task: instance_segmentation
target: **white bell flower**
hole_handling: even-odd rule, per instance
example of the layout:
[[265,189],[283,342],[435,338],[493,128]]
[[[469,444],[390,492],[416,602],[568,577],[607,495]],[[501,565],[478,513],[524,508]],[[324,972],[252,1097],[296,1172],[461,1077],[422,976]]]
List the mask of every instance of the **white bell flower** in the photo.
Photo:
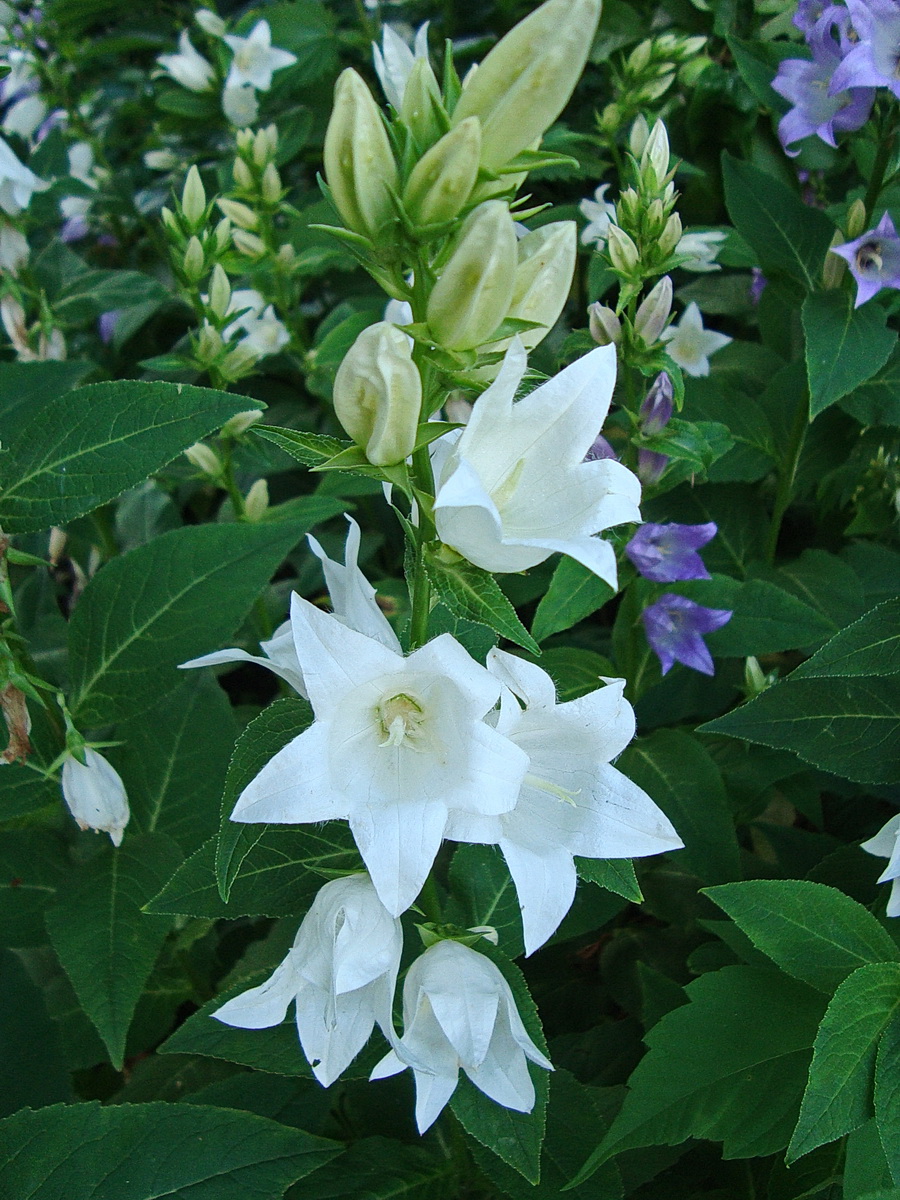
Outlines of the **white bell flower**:
[[[347,514],[349,528],[345,551],[345,564],[340,564],[328,558],[318,542],[310,536],[308,540],[312,551],[321,560],[336,619],[350,627],[378,640],[390,649],[399,652],[400,644],[386,617],[376,603],[375,592],[357,565],[361,534],[358,524]],[[291,621],[287,620],[280,625],[270,640],[259,643],[264,656],[252,655],[240,648],[230,648],[208,654],[181,664],[182,669],[221,665],[233,662],[249,662],[266,667],[282,678],[303,697],[308,696],[302,670],[295,649]]]
[[639,521],[640,485],[636,476],[616,460],[583,461],[598,435],[608,411],[615,380],[616,351],[612,346],[596,348],[514,404],[514,397],[527,365],[521,341],[515,338],[495,381],[475,402],[470,420],[447,454],[447,438],[436,443],[439,469],[434,514],[439,538],[471,562],[491,572],[519,572],[539,564],[556,551],[568,555],[616,587],[616,556],[610,544],[592,535],[624,522]]
[[501,685],[450,635],[445,633],[406,657],[374,638],[356,631],[295,595],[290,610],[295,647],[316,719],[312,725],[277,753],[240,795],[230,819],[242,822],[295,824],[346,818],[381,901],[396,916],[412,904],[424,883],[441,842],[451,809],[493,816],[514,805],[527,763],[526,754],[482,720],[498,700]]
[[0,209],[10,216],[16,216],[27,208],[34,192],[46,190],[51,184],[40,179],[27,167],[22,163],[4,140],[0,137]]
[[118,773],[105,758],[92,748],[85,747],[85,764],[72,757],[67,758],[62,767],[61,782],[64,800],[81,830],[92,829],[109,833],[113,845],[117,847],[122,843],[124,829],[131,817],[125,787]]
[[529,767],[515,809],[491,819],[453,813],[446,836],[455,840],[500,845],[518,893],[527,955],[540,947],[556,930],[572,904],[577,884],[573,856],[602,859],[641,857],[681,848],[683,843],[665,815],[643,790],[609,764],[632,740],[636,723],[631,705],[623,698],[625,680],[610,680],[606,686],[570,702],[557,704],[553,679],[539,667],[513,655],[495,649],[488,655],[488,667],[506,687],[496,728],[528,754]]
[[292,1001],[296,1002],[296,1022],[301,1046],[317,1080],[327,1088],[338,1078],[367,1042],[376,1023],[392,1038],[391,1011],[403,944],[401,924],[382,905],[368,876],[363,874],[332,881],[322,886],[300,926],[291,950],[268,981],[230,1000],[212,1014],[219,1021],[238,1028],[259,1029],[281,1024]]
[[273,72],[294,64],[297,60],[295,54],[272,46],[270,25],[266,20],[259,20],[248,36],[225,35],[223,39],[233,52],[234,56],[226,82],[226,87],[234,88],[249,85],[261,91],[267,91],[271,88]]
[[177,54],[167,54],[158,56],[157,61],[164,71],[176,82],[192,92],[201,93],[212,89],[215,78],[215,72],[212,66],[196,49],[191,42],[187,31],[183,30],[179,37],[179,50]]
[[250,85],[231,86],[227,85],[223,88],[222,99],[222,109],[229,122],[239,128],[244,128],[255,123],[258,115],[259,107],[255,89]]
[[678,255],[691,255],[689,259],[681,264],[683,269],[697,273],[705,273],[720,270],[720,264],[715,261],[722,243],[726,238],[726,232],[714,231],[684,233],[676,246],[674,253]]
[[529,1036],[518,1013],[512,991],[498,968],[486,957],[455,941],[440,941],[425,951],[413,964],[406,977],[403,992],[404,1035],[370,1075],[373,1080],[397,1074],[408,1066],[414,1071],[416,1087],[416,1121],[421,1134],[437,1119],[457,1086],[460,1066],[475,1086],[496,1103],[519,1112],[532,1111],[536,1093],[528,1070],[527,1059],[548,1070],[554,1069]]
[[595,191],[593,199],[589,198],[582,200],[579,204],[579,210],[589,223],[582,231],[581,236],[582,244],[602,248],[607,239],[609,226],[616,213],[615,204],[605,199],[605,194],[611,185],[602,183]]
[[406,86],[417,58],[428,59],[428,32],[429,22],[425,22],[416,33],[413,48],[391,25],[384,23],[382,30],[382,46],[372,43],[374,66],[385,95],[390,104],[399,112],[402,105]]
[[878,879],[879,883],[893,881],[886,912],[887,916],[892,917],[900,916],[900,814],[897,814],[888,821],[874,837],[861,844],[861,848],[874,856],[883,857],[889,860],[886,868]]
[[661,341],[668,343],[667,351],[673,361],[688,374],[695,377],[708,376],[710,372],[709,356],[730,343],[733,338],[704,328],[700,311],[696,303],[692,301],[685,310],[678,325],[672,325],[661,334]]

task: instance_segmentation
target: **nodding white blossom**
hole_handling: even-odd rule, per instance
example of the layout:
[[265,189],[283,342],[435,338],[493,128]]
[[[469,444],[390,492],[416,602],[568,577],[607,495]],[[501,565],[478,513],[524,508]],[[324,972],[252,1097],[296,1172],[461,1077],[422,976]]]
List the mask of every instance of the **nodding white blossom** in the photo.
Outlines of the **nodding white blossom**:
[[118,773],[106,759],[91,747],[84,747],[85,763],[81,763],[73,756],[66,759],[62,768],[61,783],[64,800],[81,830],[91,829],[108,833],[114,846],[121,845],[124,830],[131,818],[125,787]]
[[302,922],[289,954],[266,982],[235,997],[212,1014],[218,1021],[241,1028],[259,1029],[281,1024],[292,1001],[296,1003],[296,1022],[301,1046],[317,1080],[327,1088],[338,1078],[367,1042],[376,1023],[392,1038],[391,1010],[402,950],[402,932],[399,920],[391,916],[381,903],[367,874],[331,881],[321,888]]
[[179,37],[179,50],[177,54],[160,55],[156,60],[162,68],[173,80],[192,92],[200,93],[212,90],[215,78],[214,68],[194,47],[187,32],[183,30]]
[[49,107],[38,93],[23,96],[12,104],[4,115],[2,126],[4,132],[18,135],[27,140],[33,136],[46,117]]
[[674,253],[678,255],[690,255],[689,259],[680,264],[683,269],[697,273],[706,273],[722,269],[720,264],[715,261],[718,253],[727,235],[723,231],[714,231],[684,233],[677,244]]
[[383,24],[381,48],[373,42],[373,57],[375,69],[387,100],[398,112],[401,108],[406,87],[416,59],[428,59],[428,32],[429,22],[425,22],[416,32],[413,47],[389,24]]
[[194,19],[199,26],[209,35],[218,38],[222,38],[226,32],[227,26],[224,20],[211,10],[207,9],[200,9],[194,13]]
[[290,341],[290,335],[284,324],[276,317],[273,305],[267,305],[265,299],[254,289],[237,289],[232,295],[228,311],[240,313],[236,320],[224,329],[223,336],[229,342],[243,332],[238,344],[259,357],[275,354]]
[[411,1066],[416,1084],[416,1122],[422,1134],[432,1125],[456,1089],[460,1067],[479,1090],[500,1105],[523,1113],[534,1108],[535,1091],[526,1060],[552,1071],[552,1064],[532,1041],[518,1013],[512,991],[497,966],[482,954],[454,941],[440,941],[425,951],[412,965],[405,980],[403,992],[404,1034],[394,1041],[394,1049],[373,1069],[371,1080],[386,1078]]
[[888,858],[888,864],[878,880],[879,883],[892,882],[891,890],[887,905],[886,914],[891,917],[900,916],[900,813],[891,818],[874,837],[862,843],[861,848],[874,856]]
[[226,85],[223,90],[222,97],[222,108],[225,115],[231,123],[239,128],[244,128],[255,123],[258,115],[259,107],[255,89],[250,85],[242,85],[234,86]]
[[248,36],[224,35],[223,39],[233,52],[234,56],[226,82],[226,87],[233,88],[249,85],[260,91],[268,91],[271,87],[273,73],[295,63],[297,59],[293,53],[272,46],[270,25],[266,20],[259,20]]
[[602,184],[595,190],[593,199],[587,198],[579,202],[579,210],[589,223],[581,232],[581,242],[585,245],[593,245],[600,249],[605,244],[610,223],[615,217],[615,204],[606,200],[605,195],[610,185]]
[[[60,237],[65,242],[75,241],[85,236],[88,231],[87,218],[94,198],[90,196],[79,195],[63,197],[60,201],[60,210],[65,222]],[[67,153],[70,177],[77,180],[93,190],[97,190],[100,171],[95,167],[93,150],[87,142],[79,142],[70,146]]]
[[631,706],[624,698],[625,680],[609,680],[605,686],[568,703],[557,704],[553,679],[539,667],[504,651],[491,650],[487,668],[505,684],[497,729],[529,755],[529,765],[515,808],[492,819],[454,813],[446,836],[460,841],[497,844],[502,851],[515,884],[521,909],[526,953],[531,954],[553,934],[571,906],[577,888],[573,856],[604,859],[642,857],[680,848],[683,844],[666,816],[643,790],[610,764],[635,736],[635,718]]
[[593,535],[624,522],[639,521],[640,483],[620,462],[583,460],[603,425],[614,389],[616,356],[614,347],[597,348],[521,399],[513,402],[528,362],[519,338],[514,339],[495,381],[476,401],[466,429],[435,443],[437,488],[434,510],[437,530],[441,540],[476,565],[492,572],[517,572],[533,567],[557,551],[573,558],[616,587],[616,556],[610,544]]
[[27,208],[34,192],[45,191],[51,184],[42,180],[20,161],[6,142],[0,137],[0,209],[10,216],[16,216]]
[[18,275],[19,270],[28,262],[30,250],[28,242],[23,233],[10,223],[5,221],[0,221],[0,270],[14,277]]
[[709,356],[730,343],[733,338],[704,328],[701,313],[696,303],[692,301],[685,310],[679,323],[671,325],[661,334],[661,340],[667,343],[667,351],[672,360],[688,374],[695,377],[707,376],[710,372]]
[[489,815],[509,810],[515,802],[528,760],[525,754],[483,720],[498,700],[501,686],[450,634],[443,634],[406,657],[372,637],[356,631],[295,595],[292,603],[291,620],[297,656],[316,719],[312,725],[277,753],[240,794],[230,818],[239,822],[295,824],[346,818],[382,903],[396,916],[414,901],[429,873],[453,809]]
[[[336,619],[349,627],[374,638],[393,651],[400,652],[400,643],[390,624],[376,602],[375,591],[357,565],[361,536],[360,526],[347,514],[349,529],[346,543],[344,565],[329,559],[317,540],[309,535],[308,540],[313,552],[321,561]],[[281,677],[303,697],[308,696],[302,670],[294,644],[291,623],[288,619],[275,632],[271,639],[259,644],[264,656],[255,656],[236,648],[214,652],[181,664],[182,668],[213,666],[234,662],[250,662],[266,667]]]

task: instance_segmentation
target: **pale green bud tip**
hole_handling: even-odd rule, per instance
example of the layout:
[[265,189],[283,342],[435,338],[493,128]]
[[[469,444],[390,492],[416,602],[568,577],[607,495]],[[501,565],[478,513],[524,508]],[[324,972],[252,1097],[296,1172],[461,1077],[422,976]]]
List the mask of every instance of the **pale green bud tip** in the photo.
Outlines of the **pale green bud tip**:
[[188,173],[183,190],[181,201],[182,212],[190,227],[194,230],[198,229],[202,223],[205,215],[206,205],[206,194],[197,166],[192,166]]
[[183,260],[183,270],[186,277],[190,282],[197,282],[203,275],[205,268],[205,257],[202,245],[196,236],[191,236]]
[[540,328],[524,331],[520,337],[527,350],[533,349],[543,338],[559,317],[570,291],[577,258],[577,228],[574,222],[568,221],[550,224],[528,234],[518,242],[518,263],[512,300],[507,317],[540,323]]
[[249,206],[241,202],[229,199],[218,199],[216,202],[222,213],[235,225],[244,230],[253,231],[259,227],[259,217]]
[[264,170],[261,183],[261,194],[265,204],[276,205],[282,198],[282,182],[278,171],[274,163],[270,162]]
[[449,221],[456,217],[469,198],[478,174],[481,145],[481,131],[479,119],[472,117],[465,120],[439,140],[422,158],[413,169],[403,196],[404,205],[411,220],[421,225],[437,224]]
[[646,146],[649,135],[649,126],[643,114],[639,114],[632,126],[629,136],[629,149],[634,158],[639,160]]
[[246,162],[241,158],[237,158],[234,163],[233,168],[233,177],[236,185],[243,190],[252,190],[254,187],[254,179],[250,168]]
[[631,237],[618,226],[611,224],[608,230],[608,251],[611,263],[615,269],[626,275],[633,274],[639,265],[640,259],[637,247]]
[[678,213],[672,213],[669,218],[659,239],[658,246],[659,253],[664,257],[672,254],[681,238],[683,230],[681,221]]
[[217,252],[222,253],[228,246],[231,240],[232,224],[229,218],[223,218],[216,226],[214,232],[214,238],[215,248]]
[[226,316],[231,299],[231,286],[227,274],[219,263],[215,265],[211,278],[209,292],[209,307],[214,315],[220,318]]
[[847,239],[851,240],[859,237],[865,228],[866,220],[866,208],[862,199],[856,199],[850,206],[847,213],[846,224],[846,233]]
[[640,164],[642,177],[646,180],[649,186],[659,189],[664,186],[669,169],[670,151],[667,130],[662,120],[657,120],[650,133],[641,155]]
[[391,323],[380,322],[363,330],[348,352],[336,374],[333,397],[335,414],[350,437],[365,450],[368,460],[375,466],[386,466],[401,462],[412,453],[421,412],[422,393],[420,376],[413,361],[410,339]]
[[263,414],[261,410],[255,409],[239,413],[230,419],[222,428],[222,435],[234,438],[239,437],[256,423],[262,419]]
[[245,256],[256,259],[263,257],[266,252],[266,247],[262,239],[255,234],[241,229],[235,229],[232,233],[232,241],[235,249]]
[[218,478],[222,472],[222,463],[212,449],[199,441],[185,450],[184,454],[192,464],[205,474],[213,478]]
[[259,521],[267,510],[269,505],[269,496],[267,483],[266,479],[259,479],[252,486],[248,492],[244,502],[246,518],[250,521]]
[[224,344],[221,336],[212,326],[207,323],[198,332],[194,345],[194,354],[201,365],[208,365],[215,361],[224,349]]
[[588,309],[590,333],[593,339],[601,346],[606,346],[612,344],[618,344],[621,338],[621,323],[618,317],[612,309],[595,301]]
[[351,67],[339,76],[335,91],[335,103],[326,133],[324,149],[325,176],[340,214],[349,229],[372,236],[394,216],[390,191],[398,187],[398,173],[390,143],[378,108],[367,85]]
[[223,37],[227,30],[226,23],[215,13],[208,9],[200,9],[195,13],[194,18],[198,25],[209,35],[215,37]]
[[673,290],[670,277],[664,276],[651,291],[638,308],[635,319],[635,331],[649,348],[657,342],[668,323],[671,312]]

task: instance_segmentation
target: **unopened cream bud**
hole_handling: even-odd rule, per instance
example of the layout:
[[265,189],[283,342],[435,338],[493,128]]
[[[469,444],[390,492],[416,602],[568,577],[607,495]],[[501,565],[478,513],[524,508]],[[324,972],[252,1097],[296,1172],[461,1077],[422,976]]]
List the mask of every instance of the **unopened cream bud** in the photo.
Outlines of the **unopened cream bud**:
[[636,332],[648,348],[654,346],[668,323],[671,310],[673,291],[670,276],[663,276],[640,305],[636,313],[634,327]]
[[194,14],[194,18],[197,23],[205,32],[211,36],[220,38],[223,37],[227,29],[226,23],[215,13],[208,9],[200,9]]
[[262,410],[255,409],[236,414],[226,422],[221,431],[222,436],[234,438],[239,437],[263,417]]
[[621,192],[616,205],[617,223],[623,225],[638,226],[645,203],[633,187],[628,187]]
[[217,223],[214,232],[213,237],[215,249],[217,253],[222,253],[227,249],[231,242],[232,224],[229,218],[225,217]]
[[649,134],[649,126],[643,114],[639,114],[632,126],[629,136],[629,149],[634,158],[639,160],[646,145]]
[[363,448],[369,461],[376,466],[393,465],[406,459],[413,451],[421,413],[422,391],[419,372],[412,360],[412,349],[409,337],[389,322],[380,322],[364,330],[347,353],[336,374],[333,395],[335,414],[350,437]]
[[223,467],[221,462],[213,450],[202,442],[198,442],[185,450],[184,454],[192,464],[205,474],[215,479],[221,475]]
[[284,266],[288,266],[293,263],[296,257],[296,252],[293,246],[288,243],[284,243],[279,246],[276,256],[276,260]]
[[179,157],[171,150],[163,147],[163,149],[147,151],[143,157],[144,164],[151,170],[167,171],[173,169],[179,165]]
[[222,198],[215,202],[225,216],[236,226],[244,230],[253,231],[259,227],[259,216],[246,204],[238,201]]
[[248,191],[252,191],[254,187],[254,178],[250,168],[246,162],[241,158],[236,158],[232,170],[233,177],[236,185],[243,190]]
[[679,216],[676,212],[671,214],[658,241],[658,250],[660,255],[665,258],[674,252],[682,235],[682,224]]
[[590,333],[593,339],[601,346],[613,344],[618,344],[621,338],[621,323],[618,317],[612,309],[595,301],[588,309]]
[[188,225],[192,231],[198,230],[203,222],[206,210],[206,195],[199,172],[196,166],[192,166],[189,171],[183,189],[181,201],[181,207],[182,213]]
[[378,106],[364,80],[351,68],[347,68],[338,78],[333,109],[326,133],[324,149],[325,175],[339,213],[349,228],[359,233],[372,236],[394,216],[390,190],[398,187],[398,170]]
[[636,74],[644,71],[650,61],[653,48],[653,44],[652,39],[645,39],[632,51],[627,60],[627,64],[630,71]]
[[266,253],[266,247],[262,239],[255,234],[241,229],[235,229],[232,233],[232,241],[234,246],[241,254],[254,259],[262,258]]
[[228,311],[231,300],[232,291],[228,276],[219,263],[213,269],[209,287],[209,308],[216,317],[224,317]]
[[766,676],[756,656],[748,656],[745,662],[745,690],[750,697],[756,696],[765,690],[771,684],[772,680]]
[[245,342],[239,344],[229,351],[217,366],[223,378],[229,382],[235,382],[252,371],[261,355]]
[[640,96],[640,102],[649,104],[658,99],[668,90],[675,78],[675,73],[670,71],[655,80],[648,83],[641,89]]
[[490,51],[462,92],[452,117],[454,126],[471,116],[479,117],[482,127],[482,163],[491,170],[500,167],[541,137],[561,113],[583,71],[599,19],[601,0],[548,0],[518,24]]
[[663,188],[667,180],[670,158],[670,151],[667,130],[662,120],[657,120],[653,126],[641,155],[640,166],[642,179],[649,190],[657,192]]
[[254,163],[261,168],[265,166],[268,162],[270,157],[270,149],[268,139],[265,130],[261,129],[254,135],[252,154]]
[[615,269],[626,275],[633,274],[639,265],[640,259],[637,247],[631,237],[615,224],[609,224],[607,235],[607,250],[612,264]]
[[202,245],[195,235],[190,238],[182,263],[184,273],[189,282],[195,283],[203,276],[205,268],[205,257]]
[[131,818],[126,791],[120,776],[110,763],[91,747],[83,747],[84,764],[73,756],[67,758],[62,766],[61,783],[64,801],[81,830],[92,829],[96,832],[107,832],[114,846],[118,847],[122,842],[124,830]]
[[507,205],[503,201],[493,200],[479,205],[465,220],[455,240],[450,257],[429,298],[426,315],[428,324],[436,341],[450,349],[472,349],[486,342],[507,314],[512,298],[518,259],[515,226]]
[[577,256],[577,232],[575,222],[565,221],[546,225],[525,235],[517,244],[518,261],[512,298],[507,317],[539,323],[539,328],[524,331],[519,335],[527,350],[532,349],[541,341],[560,315],[570,292]]
[[209,323],[205,323],[197,333],[194,343],[194,354],[199,363],[207,366],[216,360],[224,348],[223,340],[219,332],[212,327]]
[[164,226],[168,232],[178,238],[182,237],[182,230],[175,215],[169,208],[164,206],[160,212],[161,219]]
[[280,175],[274,163],[269,162],[263,173],[260,188],[262,199],[266,204],[274,206],[281,200],[283,192]]
[[235,143],[238,150],[243,155],[252,154],[254,146],[255,136],[252,129],[245,127],[237,130],[235,136]]
[[461,210],[470,196],[478,174],[481,142],[480,122],[474,117],[467,119],[454,128],[429,149],[413,169],[403,195],[404,207],[411,220],[418,225],[438,224],[452,220]]
[[846,236],[848,240],[852,240],[860,236],[866,225],[866,208],[863,199],[857,198],[848,208],[846,220]]
[[267,146],[268,157],[273,160],[276,156],[278,148],[278,131],[277,126],[273,123],[260,130],[257,136],[260,134],[265,138]]
[[446,127],[446,114],[441,121],[438,116],[443,110],[440,88],[428,58],[416,57],[404,90],[400,113],[403,121],[410,130],[417,145],[423,150],[436,142]]
[[247,520],[252,521],[260,520],[269,507],[269,497],[267,481],[259,478],[251,487],[244,500],[244,509]]

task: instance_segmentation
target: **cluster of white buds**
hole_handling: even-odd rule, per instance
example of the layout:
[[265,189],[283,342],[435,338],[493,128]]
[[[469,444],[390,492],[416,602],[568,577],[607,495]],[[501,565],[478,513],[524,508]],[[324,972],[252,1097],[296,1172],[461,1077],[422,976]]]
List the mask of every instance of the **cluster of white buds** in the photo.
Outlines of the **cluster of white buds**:
[[218,208],[232,221],[232,244],[238,253],[252,261],[258,260],[269,254],[273,256],[281,270],[290,265],[294,249],[287,243],[275,245],[274,224],[284,196],[284,189],[276,163],[278,147],[278,132],[274,124],[254,132],[244,128],[236,134],[236,155],[232,168],[234,190],[217,201]]
[[642,41],[617,65],[612,66],[616,100],[605,107],[598,119],[599,130],[604,137],[614,137],[620,129],[627,126],[641,110],[655,105],[667,92],[677,77],[688,87],[710,63],[709,57],[702,53],[708,40],[702,36],[685,36],[669,32]]

